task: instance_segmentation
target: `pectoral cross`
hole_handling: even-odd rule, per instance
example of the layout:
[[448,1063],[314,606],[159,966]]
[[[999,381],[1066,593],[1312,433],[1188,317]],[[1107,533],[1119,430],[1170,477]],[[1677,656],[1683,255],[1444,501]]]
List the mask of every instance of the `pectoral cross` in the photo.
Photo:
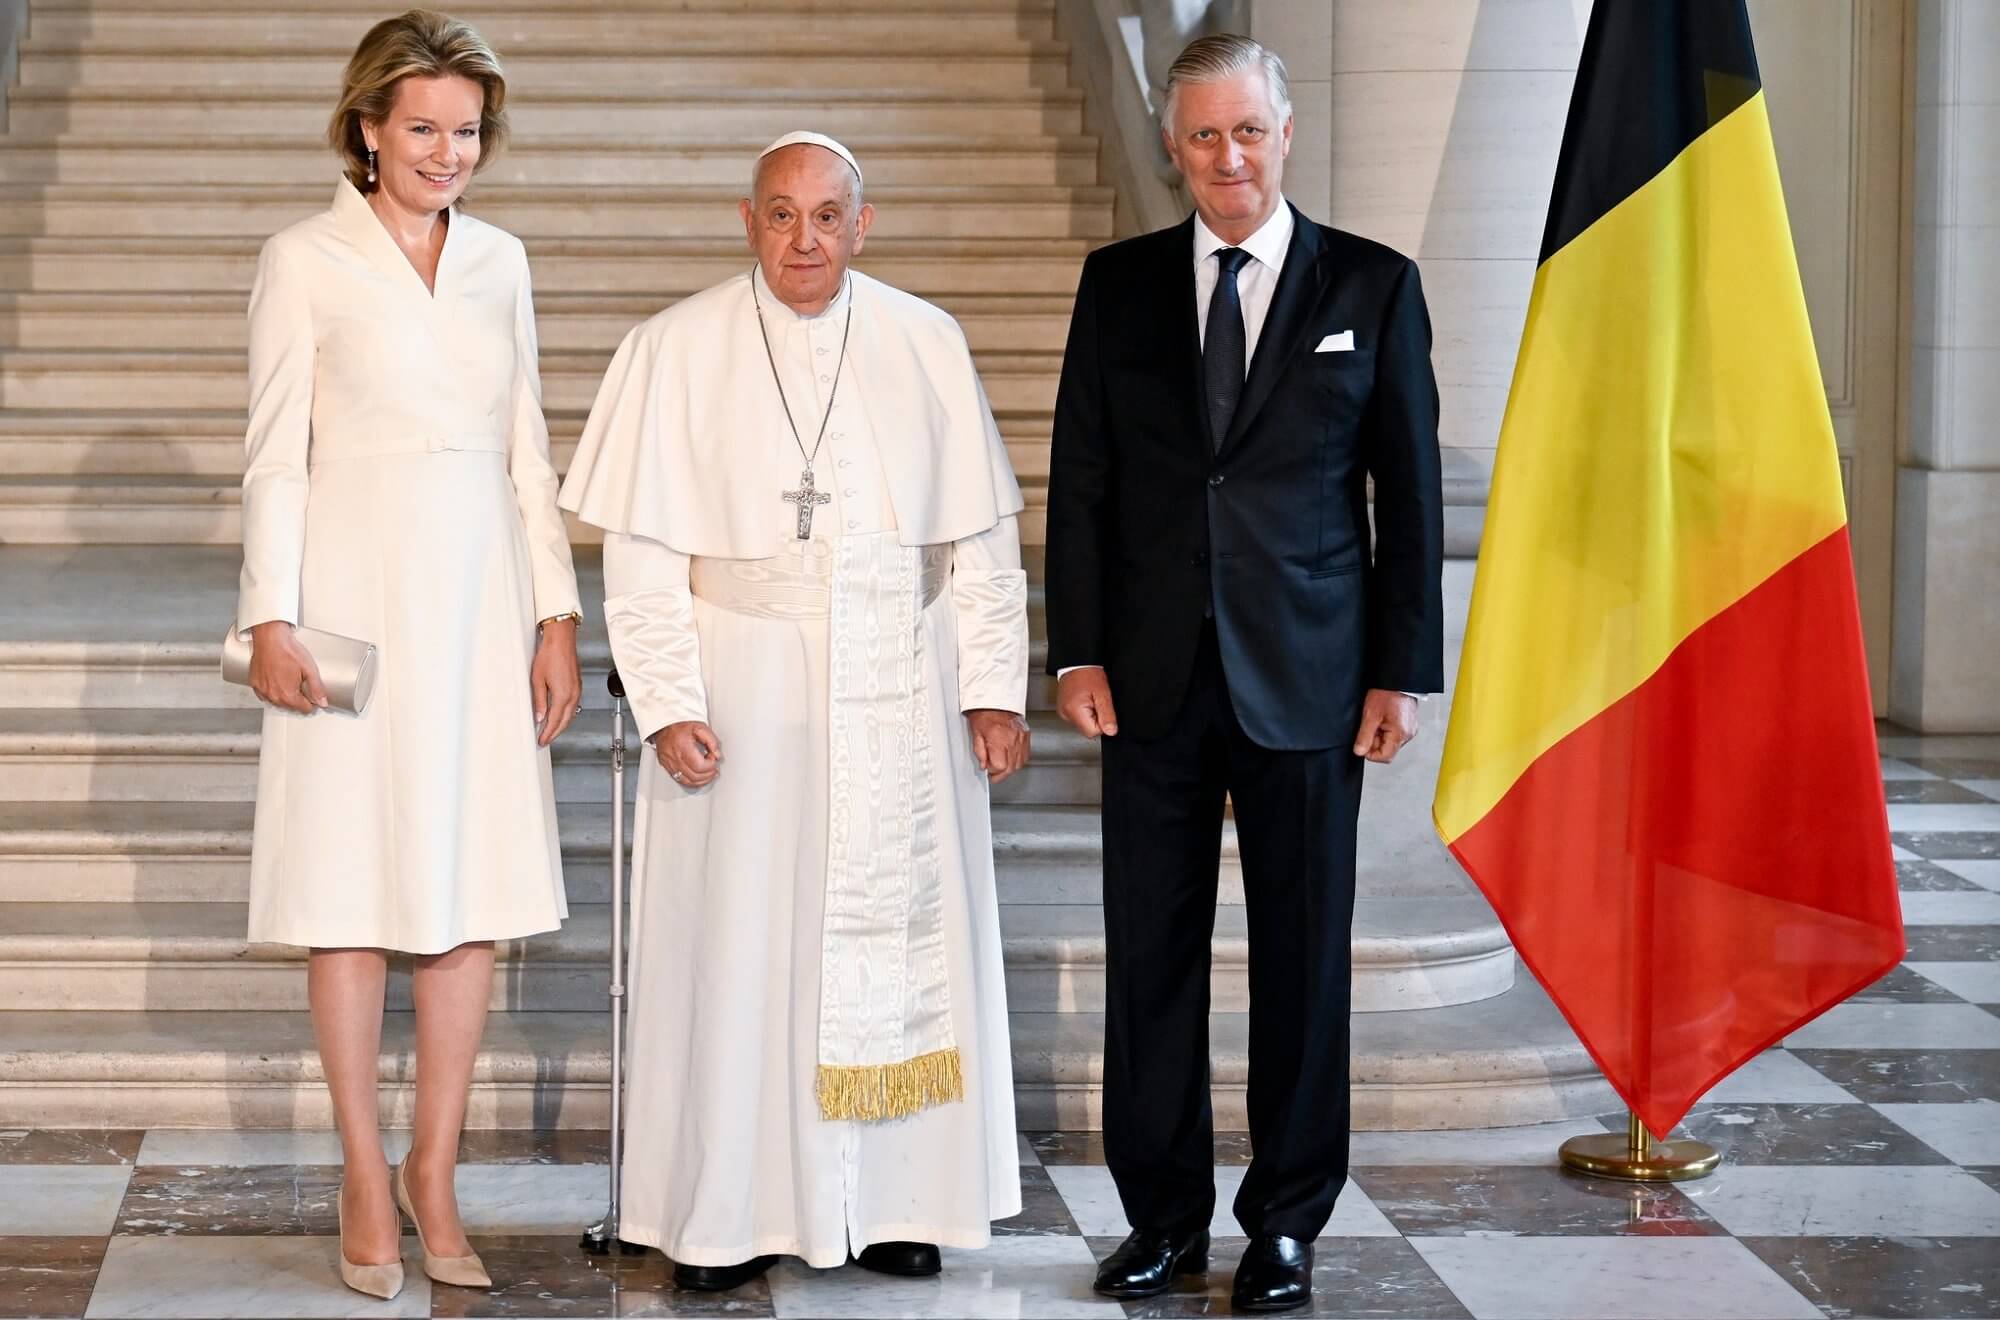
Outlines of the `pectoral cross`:
[[816,490],[812,468],[808,467],[802,471],[800,489],[783,492],[782,499],[797,506],[797,539],[803,541],[810,540],[815,506],[832,503],[832,493]]

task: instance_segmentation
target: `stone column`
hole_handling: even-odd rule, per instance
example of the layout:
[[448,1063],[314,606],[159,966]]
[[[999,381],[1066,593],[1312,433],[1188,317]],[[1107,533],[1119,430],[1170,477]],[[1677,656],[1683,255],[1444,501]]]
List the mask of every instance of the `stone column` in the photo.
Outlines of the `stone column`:
[[1911,73],[1914,80],[1911,333],[1907,400],[1908,432],[1896,490],[1894,610],[1889,711],[1895,720],[1926,732],[2000,732],[2000,608],[1995,607],[1995,582],[2000,573],[2000,5],[1990,0],[1916,0]]

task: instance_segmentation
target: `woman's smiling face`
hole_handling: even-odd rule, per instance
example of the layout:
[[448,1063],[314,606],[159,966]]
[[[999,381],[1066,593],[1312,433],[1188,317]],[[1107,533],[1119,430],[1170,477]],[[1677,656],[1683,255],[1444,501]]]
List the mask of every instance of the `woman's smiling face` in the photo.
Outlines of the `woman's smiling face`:
[[376,155],[377,186],[398,209],[417,214],[435,213],[450,207],[463,193],[481,153],[480,123],[484,107],[484,91],[477,82],[455,74],[438,77],[407,77],[397,85],[394,104],[385,120],[363,124],[364,139]]

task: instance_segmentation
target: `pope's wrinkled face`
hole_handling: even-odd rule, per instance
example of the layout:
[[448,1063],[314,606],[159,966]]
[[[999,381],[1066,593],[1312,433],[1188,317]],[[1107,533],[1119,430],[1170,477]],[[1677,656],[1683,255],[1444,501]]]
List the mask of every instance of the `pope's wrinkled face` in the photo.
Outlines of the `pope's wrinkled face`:
[[862,202],[856,173],[841,157],[822,147],[802,143],[783,148],[761,159],[754,181],[754,195],[739,204],[750,246],[770,287],[790,308],[806,316],[823,311],[838,292],[852,258],[862,251],[874,209]]
[[378,189],[397,209],[416,214],[439,213],[461,197],[481,155],[480,126],[485,94],[477,82],[456,74],[439,77],[406,77],[398,85],[389,115],[383,121],[362,123],[364,140],[377,154]]
[[1185,179],[1200,214],[1213,233],[1234,244],[1247,238],[1273,213],[1280,202],[1284,161],[1288,153],[1293,127],[1291,116],[1279,117],[1262,69],[1252,69],[1230,78],[1176,87],[1170,124],[1162,126],[1171,159]]

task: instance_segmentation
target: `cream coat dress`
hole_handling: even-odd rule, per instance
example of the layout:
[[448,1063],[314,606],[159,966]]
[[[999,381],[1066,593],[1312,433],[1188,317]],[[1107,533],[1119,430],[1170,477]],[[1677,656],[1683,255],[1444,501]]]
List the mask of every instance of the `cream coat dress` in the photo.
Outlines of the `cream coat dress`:
[[454,210],[431,292],[354,186],[341,179],[331,209],[278,233],[263,247],[250,306],[250,404],[243,500],[244,561],[236,626],[280,619],[373,642],[379,649],[375,692],[363,716],[265,712],[249,906],[249,939],[319,947],[362,946],[421,953],[552,930],[566,916],[549,755],[537,746],[528,682],[539,620],[577,609],[578,596],[542,412],[528,266],[518,239]]

